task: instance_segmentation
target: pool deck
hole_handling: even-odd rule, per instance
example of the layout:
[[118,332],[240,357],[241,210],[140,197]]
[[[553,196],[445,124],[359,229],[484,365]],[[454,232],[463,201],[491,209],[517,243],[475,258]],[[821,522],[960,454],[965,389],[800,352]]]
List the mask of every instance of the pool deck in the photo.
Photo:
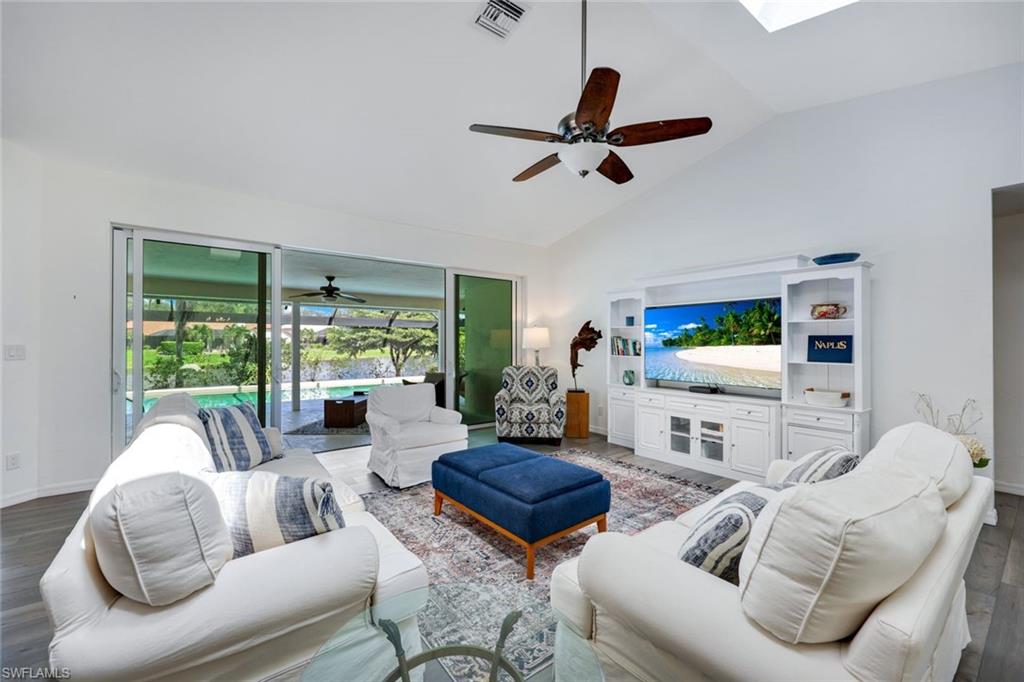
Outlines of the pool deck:
[[351,435],[288,435],[288,432],[296,429],[306,424],[323,419],[323,399],[300,400],[300,411],[292,411],[292,406],[290,401],[282,405],[281,424],[281,429],[286,447],[296,448],[308,448],[315,453],[370,445],[370,438],[369,434]]

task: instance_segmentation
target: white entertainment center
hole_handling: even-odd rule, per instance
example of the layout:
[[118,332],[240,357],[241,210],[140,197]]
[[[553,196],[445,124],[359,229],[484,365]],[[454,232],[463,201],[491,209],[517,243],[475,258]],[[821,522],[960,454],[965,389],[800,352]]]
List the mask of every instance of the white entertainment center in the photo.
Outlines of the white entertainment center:
[[[771,460],[778,458],[794,459],[819,448],[840,443],[863,455],[869,447],[870,403],[870,263],[861,261],[816,267],[803,255],[676,272],[637,280],[637,288],[609,293],[608,416],[608,441],[633,448],[639,455],[736,479],[762,481]],[[650,307],[781,296],[781,398],[744,395],[729,392],[706,394],[659,386],[644,377],[644,310]],[[813,335],[840,335],[852,337],[852,362],[816,362],[808,360],[808,338]],[[810,406],[803,395],[806,388],[849,393],[849,403],[843,407]],[[812,304],[837,303],[846,309],[841,319],[811,319]],[[633,372],[633,384],[623,380],[627,370]]]

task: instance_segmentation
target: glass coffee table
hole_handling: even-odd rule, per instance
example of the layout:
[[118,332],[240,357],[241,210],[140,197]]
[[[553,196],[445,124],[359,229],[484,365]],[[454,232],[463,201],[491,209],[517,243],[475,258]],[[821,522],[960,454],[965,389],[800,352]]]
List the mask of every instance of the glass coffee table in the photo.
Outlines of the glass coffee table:
[[[439,584],[428,589],[416,590],[374,605],[345,624],[323,645],[303,670],[302,682],[450,682],[453,678],[439,664],[430,662],[457,656],[464,664],[467,659],[474,659],[473,671],[483,671],[483,677],[473,676],[474,680],[529,682],[529,678],[551,680],[550,668],[546,667],[527,679],[509,658],[507,645],[523,613],[522,607],[511,611],[501,621],[495,622],[488,641],[471,641],[482,637],[461,637],[456,634],[437,646],[426,650],[416,636],[417,632],[401,625],[407,621],[395,621],[418,611],[427,603],[431,590],[455,590],[476,587],[463,584]],[[599,661],[588,643],[563,622],[556,627],[554,654],[554,680],[570,682],[603,682],[604,678]],[[530,594],[518,594],[515,599],[525,608],[539,605]]]

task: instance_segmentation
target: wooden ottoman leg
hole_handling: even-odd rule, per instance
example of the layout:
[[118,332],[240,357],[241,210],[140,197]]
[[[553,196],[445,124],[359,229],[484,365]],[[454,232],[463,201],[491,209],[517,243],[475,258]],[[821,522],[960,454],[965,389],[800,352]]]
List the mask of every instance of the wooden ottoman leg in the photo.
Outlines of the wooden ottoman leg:
[[526,548],[527,552],[526,563],[526,576],[528,580],[534,580],[535,552],[535,545],[529,544]]
[[435,490],[434,505],[434,516],[440,515],[442,510],[443,496],[439,491]]
[[599,534],[607,531],[607,519],[606,515],[602,515],[597,521],[597,526]]

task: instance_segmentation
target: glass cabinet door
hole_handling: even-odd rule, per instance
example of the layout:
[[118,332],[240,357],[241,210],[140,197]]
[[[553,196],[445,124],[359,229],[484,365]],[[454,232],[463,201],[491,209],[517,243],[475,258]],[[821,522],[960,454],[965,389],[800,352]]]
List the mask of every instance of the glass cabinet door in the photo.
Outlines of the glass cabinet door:
[[672,415],[669,418],[669,428],[670,438],[669,447],[674,452],[688,455],[691,454],[692,420],[688,417]]
[[717,462],[724,462],[725,446],[725,424],[721,422],[702,420],[700,422],[699,445],[699,453],[701,457]]

